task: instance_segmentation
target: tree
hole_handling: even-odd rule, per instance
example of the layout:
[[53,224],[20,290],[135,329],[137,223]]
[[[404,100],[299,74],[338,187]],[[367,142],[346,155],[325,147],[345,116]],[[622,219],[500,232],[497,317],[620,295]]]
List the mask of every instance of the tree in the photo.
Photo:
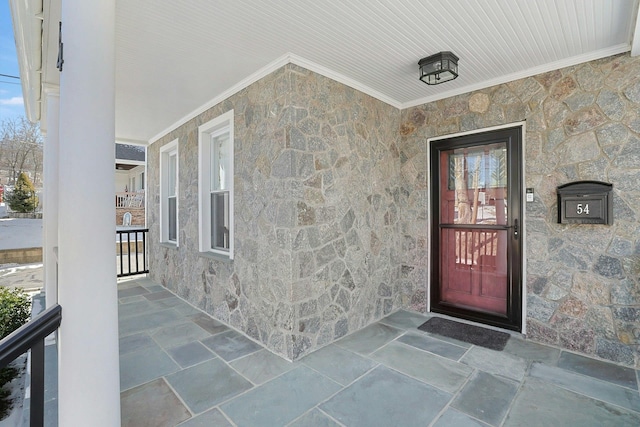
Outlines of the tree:
[[26,118],[22,117],[18,119],[3,120],[0,132],[0,170],[4,170],[8,173],[9,183],[15,183],[20,172],[29,171],[36,181],[42,165],[41,158],[42,154],[42,139],[38,124],[31,123]]
[[43,151],[41,147],[37,147],[31,152],[30,165],[30,170],[33,171],[33,181],[34,185],[37,185],[38,181],[42,182],[42,176],[41,171],[42,173],[43,159]]
[[13,190],[6,198],[10,208],[14,211],[23,213],[36,211],[35,210],[38,205],[38,198],[36,195],[35,189],[29,177],[22,171],[19,176]]

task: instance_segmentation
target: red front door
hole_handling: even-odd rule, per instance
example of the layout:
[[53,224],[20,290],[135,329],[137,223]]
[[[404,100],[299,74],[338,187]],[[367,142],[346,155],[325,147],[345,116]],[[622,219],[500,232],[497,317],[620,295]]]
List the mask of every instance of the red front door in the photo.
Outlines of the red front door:
[[432,310],[513,329],[520,328],[521,316],[520,242],[519,238],[520,212],[520,127],[442,140],[432,143],[431,150],[433,212],[432,239]]

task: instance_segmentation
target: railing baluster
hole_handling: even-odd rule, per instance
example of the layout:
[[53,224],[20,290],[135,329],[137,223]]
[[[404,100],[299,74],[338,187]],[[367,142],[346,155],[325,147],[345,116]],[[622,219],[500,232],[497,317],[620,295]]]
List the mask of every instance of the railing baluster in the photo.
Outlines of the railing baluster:
[[44,406],[45,374],[44,370],[45,364],[45,353],[44,338],[35,342],[31,348],[31,392],[30,427],[44,426]]
[[117,232],[119,238],[120,258],[120,273],[122,274],[124,270],[123,257],[123,251],[122,238],[122,234],[121,232]]
[[44,376],[44,339],[59,328],[62,318],[62,309],[60,305],[54,305],[43,312],[30,321],[19,328],[0,341],[0,368],[3,368],[31,348],[31,388],[30,427],[40,427],[44,425],[44,391],[45,387]]
[[135,260],[136,272],[139,272],[140,270],[139,266],[138,253],[138,240],[137,231],[135,234],[135,240],[134,244],[135,250]]
[[[146,257],[146,237],[149,230],[147,229],[132,229],[130,230],[117,230],[116,232],[119,237],[120,251],[120,270],[116,277],[124,277],[139,274],[144,274],[149,273]],[[125,262],[123,258],[125,256],[123,248],[123,234],[127,234],[127,240],[126,245],[128,250],[126,256],[127,256],[126,265],[128,266],[128,270],[125,274],[124,269]],[[142,266],[140,265],[138,243],[138,236],[141,236],[142,242]],[[131,257],[135,255],[135,259],[132,263]],[[132,241],[131,237],[132,233],[134,237]],[[132,244],[133,243],[134,247],[132,252]],[[133,268],[135,263],[135,269]]]
[[131,273],[131,237],[130,232],[131,231],[127,232],[127,246],[128,250],[127,253],[128,273]]
[[148,270],[147,266],[146,255],[146,233],[142,233],[142,241],[143,243],[142,248],[143,264],[143,268],[144,270]]

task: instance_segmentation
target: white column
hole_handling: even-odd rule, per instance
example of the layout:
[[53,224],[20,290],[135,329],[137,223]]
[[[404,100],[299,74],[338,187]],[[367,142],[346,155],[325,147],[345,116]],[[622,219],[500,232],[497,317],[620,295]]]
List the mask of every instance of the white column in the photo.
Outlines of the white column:
[[120,426],[118,326],[115,260],[115,99],[115,51],[114,47],[115,15],[115,0],[63,0],[62,5],[62,40],[64,44],[64,63],[60,78],[59,251],[59,302],[62,307],[62,322],[59,334],[59,426],[78,426],[107,427]]
[[59,96],[58,89],[47,88],[45,92],[47,111],[46,123],[47,127],[46,138],[44,145],[43,162],[44,187],[43,198],[43,249],[44,285],[47,308],[57,303],[57,257],[54,251],[58,244],[58,209],[59,187],[58,183],[59,161]]

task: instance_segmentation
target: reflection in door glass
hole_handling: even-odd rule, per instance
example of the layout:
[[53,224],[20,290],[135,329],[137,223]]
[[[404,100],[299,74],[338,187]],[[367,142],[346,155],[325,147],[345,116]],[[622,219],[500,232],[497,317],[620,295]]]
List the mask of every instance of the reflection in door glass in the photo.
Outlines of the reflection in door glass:
[[505,225],[507,216],[507,192],[506,143],[499,143],[476,148],[462,148],[448,151],[448,189],[454,192],[455,198],[447,207],[448,211],[441,220],[452,219],[454,224],[490,224]]

